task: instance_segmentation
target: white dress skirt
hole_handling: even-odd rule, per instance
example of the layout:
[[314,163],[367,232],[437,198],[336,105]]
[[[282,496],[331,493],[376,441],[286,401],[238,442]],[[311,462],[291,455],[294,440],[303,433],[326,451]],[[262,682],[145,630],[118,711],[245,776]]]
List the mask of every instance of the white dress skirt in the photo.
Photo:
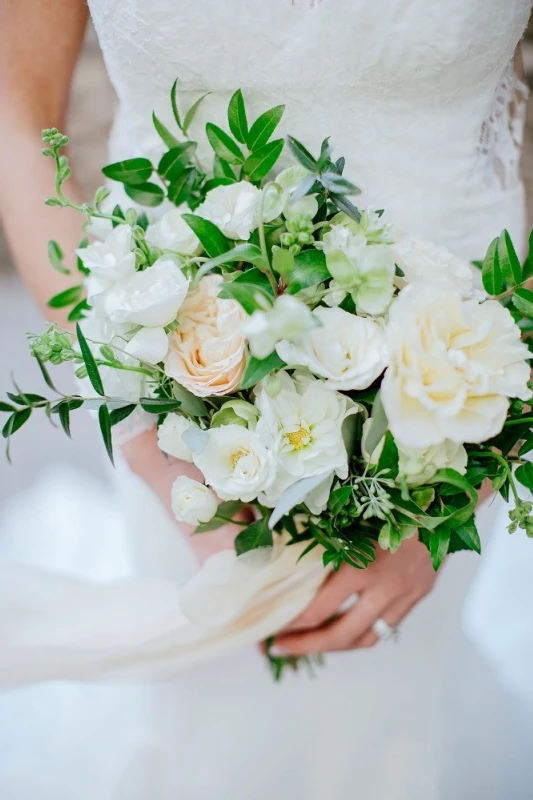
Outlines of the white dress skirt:
[[[297,674],[275,686],[256,647],[231,629],[231,647],[209,641],[205,658],[193,660],[176,678],[174,651],[165,637],[179,616],[184,586],[197,571],[188,545],[145,486],[121,467],[112,496],[71,476],[67,495],[91,492],[90,510],[74,525],[57,523],[66,490],[61,476],[23,500],[24,514],[14,505],[3,521],[0,603],[9,595],[14,618],[3,617],[7,683],[62,677],[106,681],[165,679],[165,683],[137,686],[52,683],[13,690],[0,700],[0,794],[11,800],[94,800],[170,800],[283,799],[300,800],[412,800],[530,798],[533,780],[527,754],[531,739],[523,706],[511,699],[461,630],[461,612],[479,557],[463,552],[448,560],[434,592],[403,622],[400,643],[331,656],[315,679]],[[190,136],[200,136],[208,118],[224,126],[226,103],[236,87],[242,86],[251,115],[283,102],[288,106],[282,127],[314,150],[330,134],[337,156],[346,156],[346,175],[365,189],[360,203],[381,206],[401,229],[430,238],[469,260],[482,257],[488,242],[506,226],[517,243],[525,240],[524,194],[518,166],[526,89],[514,75],[512,58],[530,13],[530,0],[381,0],[179,0],[90,0],[89,4],[119,105],[109,148],[112,161],[144,153],[156,157],[159,145],[150,123],[152,110],[169,126],[168,90],[178,74],[185,104],[207,89],[214,92],[199,112]],[[500,499],[479,512],[484,537],[496,519],[501,530]],[[293,613],[313,592],[312,578],[290,587]],[[257,600],[271,625],[276,602],[262,596]],[[63,577],[24,568],[30,564],[63,572]]]

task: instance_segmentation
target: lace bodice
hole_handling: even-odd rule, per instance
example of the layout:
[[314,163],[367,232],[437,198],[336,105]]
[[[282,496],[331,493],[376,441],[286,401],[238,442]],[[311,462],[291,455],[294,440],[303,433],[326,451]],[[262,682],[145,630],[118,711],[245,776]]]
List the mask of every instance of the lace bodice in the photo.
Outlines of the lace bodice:
[[346,175],[364,189],[362,201],[382,206],[402,228],[446,243],[465,257],[480,258],[489,239],[506,226],[519,238],[524,230],[523,192],[517,169],[525,92],[510,65],[530,12],[531,0],[290,0],[88,0],[119,105],[110,144],[112,159],[141,153],[156,155],[160,144],[151,124],[152,109],[170,125],[168,90],[177,75],[186,105],[208,89],[212,92],[195,120],[190,136],[199,135],[208,118],[225,127],[225,111],[231,92],[241,86],[252,115],[280,102],[287,105],[282,132],[291,132],[315,152],[324,136],[331,135],[336,154],[347,158]]

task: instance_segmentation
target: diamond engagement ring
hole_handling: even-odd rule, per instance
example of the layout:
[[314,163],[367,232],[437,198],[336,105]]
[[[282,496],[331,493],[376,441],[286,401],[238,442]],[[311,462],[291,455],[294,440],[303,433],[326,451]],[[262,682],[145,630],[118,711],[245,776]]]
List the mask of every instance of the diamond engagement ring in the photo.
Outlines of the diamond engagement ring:
[[382,642],[397,641],[399,631],[398,628],[390,626],[383,618],[378,618],[372,626],[372,630]]

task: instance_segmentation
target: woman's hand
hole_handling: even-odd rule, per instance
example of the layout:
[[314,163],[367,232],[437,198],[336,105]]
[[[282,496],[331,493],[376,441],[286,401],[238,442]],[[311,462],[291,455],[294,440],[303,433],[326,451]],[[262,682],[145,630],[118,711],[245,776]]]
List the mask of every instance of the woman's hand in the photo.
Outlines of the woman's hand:
[[[436,578],[427,549],[416,538],[404,541],[396,554],[378,549],[376,561],[363,571],[344,564],[339,571],[331,575],[307,609],[285,630],[278,635],[271,651],[273,655],[300,655],[371,647],[379,640],[372,627],[379,618],[383,619],[393,628],[398,625],[418,601],[432,590]],[[341,607],[355,594],[360,595],[356,603],[343,614]]]
[[[174,515],[171,506],[171,488],[176,478],[182,474],[203,483],[203,476],[195,466],[189,463],[165,456],[158,446],[156,430],[154,429],[142,433],[122,447],[122,452],[131,470],[147,483],[158,497],[173,519]],[[212,532],[192,536],[195,527],[182,523],[176,523],[177,528],[176,535],[180,533],[189,534],[192,546],[201,564],[213,553],[226,549],[232,549],[234,539],[242,528],[238,525],[227,524]],[[252,522],[253,518],[249,510],[245,509],[235,517],[237,521]]]

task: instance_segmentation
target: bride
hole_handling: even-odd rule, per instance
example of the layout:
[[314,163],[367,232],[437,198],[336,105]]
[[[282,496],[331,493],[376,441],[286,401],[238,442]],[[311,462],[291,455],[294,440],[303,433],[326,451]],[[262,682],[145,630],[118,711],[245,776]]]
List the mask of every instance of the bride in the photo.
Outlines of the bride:
[[[222,122],[230,95],[240,85],[252,112],[286,102],[285,129],[315,151],[329,134],[338,154],[346,155],[346,173],[365,189],[360,203],[381,205],[401,229],[441,243],[468,260],[481,258],[490,240],[506,227],[516,242],[526,243],[524,194],[518,167],[526,91],[517,73],[517,48],[531,9],[530,0],[448,0],[438,3],[425,0],[193,0],[151,0],[89,0],[88,4],[119,103],[109,144],[111,162],[141,154],[157,156],[158,142],[151,123],[152,110],[168,125],[167,94],[176,74],[186,103],[211,90],[208,108],[200,109],[193,125],[200,132],[207,118]],[[307,798],[435,798],[447,795],[498,798],[511,779],[504,766],[483,764],[486,787],[476,773],[474,795],[467,760],[461,760],[460,783],[439,774],[445,764],[442,743],[457,726],[462,688],[454,659],[463,658],[457,616],[472,567],[471,558],[454,557],[426,602],[411,611],[433,588],[435,578],[425,547],[411,539],[394,556],[380,551],[376,563],[363,572],[344,567],[327,581],[304,611],[275,638],[279,654],[354,651],[331,657],[316,682],[301,676],[274,687],[255,649],[195,668],[160,689],[127,689],[139,709],[139,733],[114,780],[91,785],[87,795],[122,800],[146,798]],[[47,3],[5,0],[0,5],[0,89],[3,139],[0,208],[13,253],[27,284],[41,302],[65,287],[62,276],[41,267],[47,239],[57,239],[68,253],[79,243],[79,217],[42,206],[53,180],[50,162],[40,156],[40,129],[63,126],[69,87],[87,20],[85,4],[64,0]],[[191,551],[201,564],[214,552],[232,547],[232,525],[208,536],[190,538],[162,516],[154,496],[168,506],[171,483],[191,465],[164,460],[152,431],[144,431],[125,444],[122,452],[131,472],[122,474],[132,527],[131,546],[151,550],[139,573],[168,575],[176,563],[175,581],[192,570]],[[400,644],[374,647],[382,633],[400,625]],[[66,669],[64,676],[32,665],[26,679],[83,675]],[[478,684],[495,693],[491,680],[469,653]],[[496,724],[485,707],[478,724]],[[55,797],[81,796],[77,787]],[[445,751],[458,755],[457,741]]]

